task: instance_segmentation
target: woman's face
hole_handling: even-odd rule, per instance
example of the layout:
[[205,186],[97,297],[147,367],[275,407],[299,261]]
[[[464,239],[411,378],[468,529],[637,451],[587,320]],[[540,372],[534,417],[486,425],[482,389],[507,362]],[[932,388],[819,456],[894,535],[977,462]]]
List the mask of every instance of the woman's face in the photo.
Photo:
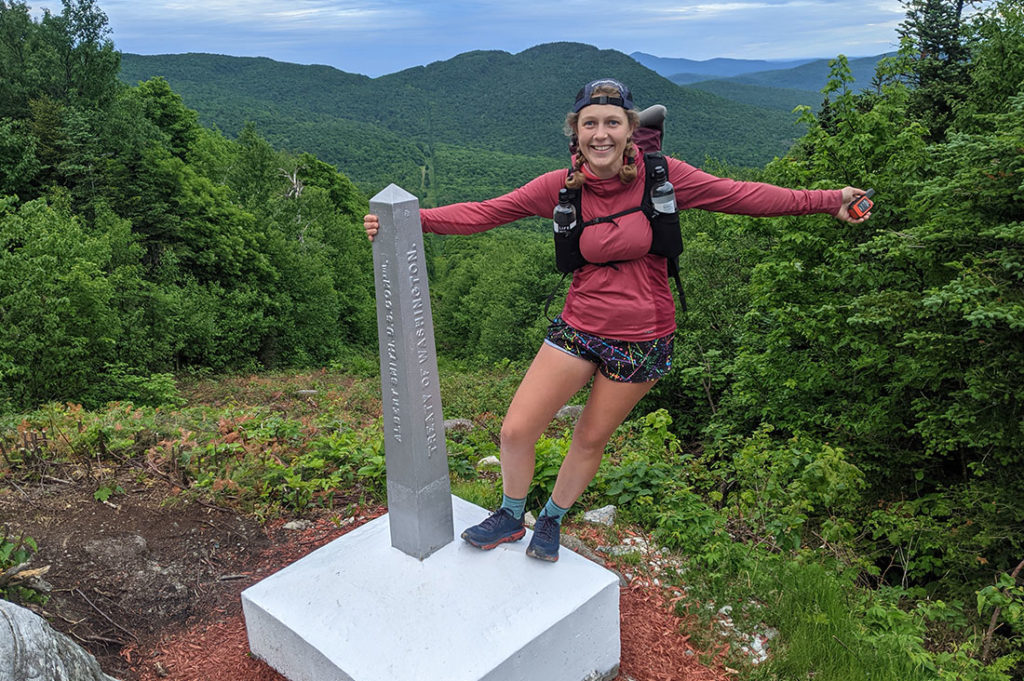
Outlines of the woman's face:
[[623,156],[627,142],[633,131],[629,123],[625,110],[618,106],[610,104],[593,104],[585,107],[579,112],[576,131],[580,149],[586,158],[589,169],[595,176],[604,179],[616,176],[623,164]]

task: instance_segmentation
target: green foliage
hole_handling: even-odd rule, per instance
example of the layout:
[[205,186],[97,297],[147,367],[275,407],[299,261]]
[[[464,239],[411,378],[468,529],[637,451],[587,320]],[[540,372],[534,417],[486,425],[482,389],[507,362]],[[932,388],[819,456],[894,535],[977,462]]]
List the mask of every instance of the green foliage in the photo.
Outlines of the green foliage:
[[653,524],[662,507],[658,501],[670,496],[678,490],[677,471],[681,461],[681,448],[677,437],[669,429],[673,421],[665,409],[660,409],[644,416],[631,423],[632,437],[617,457],[604,459],[594,483],[595,491],[600,494],[604,503],[611,503],[624,509],[628,518],[647,524]]
[[865,593],[856,601],[849,601],[850,585],[840,576],[819,565],[790,562],[782,566],[767,586],[771,587],[765,612],[779,629],[786,643],[766,664],[757,676],[766,679],[814,678],[819,679],[933,679],[936,671],[933,656],[925,650],[925,631],[922,620],[881,599],[872,599]]
[[541,437],[535,448],[536,456],[534,472],[526,500],[527,508],[543,508],[551,494],[559,470],[568,452],[571,441],[571,437],[568,433],[560,438]]
[[[805,527],[810,517],[829,518],[846,517],[858,507],[860,489],[864,486],[863,474],[849,462],[846,453],[841,449],[817,442],[805,436],[797,436],[784,443],[777,443],[771,438],[771,426],[763,426],[742,443],[727,468],[733,479],[728,481],[736,486],[730,501],[737,517],[746,518],[751,532],[757,537],[764,537],[782,549],[798,549],[805,540]],[[825,537],[833,541],[850,537]],[[829,528],[834,532],[840,529],[832,523]]]
[[970,47],[971,55],[969,72],[970,85],[966,90],[964,102],[956,111],[956,129],[962,132],[978,132],[978,127],[988,128],[990,124],[984,114],[1005,111],[1010,98],[1019,94],[1024,86],[1024,9],[1017,3],[1003,1],[986,8],[972,18]]
[[111,496],[118,495],[123,495],[125,492],[124,488],[120,485],[116,483],[103,482],[93,494],[94,499],[101,502],[107,502]]
[[[8,528],[0,525],[0,575],[4,575],[9,570],[29,563],[33,554],[38,551],[38,545],[32,537],[21,535],[16,537],[12,536]],[[38,592],[27,586],[18,583],[10,584],[4,580],[0,585],[0,598],[16,602],[44,604],[48,598],[45,594]]]
[[382,435],[378,426],[359,430],[340,428],[330,432],[319,433],[298,421],[283,418],[272,413],[237,422],[242,438],[228,442],[209,441],[205,443],[186,441],[170,463],[179,467],[192,487],[251,509],[264,518],[284,511],[301,512],[310,506],[333,507],[335,491],[358,488],[361,495],[374,500],[383,500],[385,495],[385,466]]
[[0,384],[15,403],[26,404],[47,399],[69,399],[87,392],[90,384],[116,356],[116,343],[120,330],[112,305],[116,293],[106,273],[111,258],[110,245],[106,238],[87,235],[79,220],[70,214],[66,205],[50,205],[44,198],[15,207],[13,199],[0,200],[0,372]]
[[939,0],[906,0],[907,16],[899,28],[904,51],[912,53],[914,61],[910,78],[914,86],[909,112],[916,118],[923,121],[932,139],[942,140],[958,105],[965,98],[968,81],[968,51],[962,17],[963,2],[952,3]]
[[[715,173],[799,188],[874,187],[877,201],[871,222],[848,226],[826,216],[759,219],[687,212],[682,265],[690,312],[681,317],[673,371],[642,403],[639,417],[620,430],[584,502],[617,503],[623,516],[688,556],[687,590],[738,603],[764,593],[763,617],[782,631],[775,661],[755,673],[771,678],[872,678],[1009,679],[1022,670],[1021,592],[1012,572],[1024,549],[1024,377],[1021,177],[1024,172],[1024,23],[1019,3],[1001,2],[963,22],[949,3],[914,2],[902,53],[881,63],[873,90],[856,92],[846,57],[833,60],[820,111],[802,110],[806,132],[789,154],[754,172],[705,163]],[[129,58],[142,78],[158,67],[165,78],[122,87],[102,14],[91,2],[65,2],[63,12],[33,20],[22,3],[0,4],[0,408],[7,412],[52,403],[25,416],[2,416],[5,466],[34,481],[60,462],[145,459],[182,490],[268,515],[385,495],[385,465],[372,390],[361,382],[333,403],[366,402],[350,419],[235,407],[174,409],[182,393],[168,372],[206,373],[236,368],[324,365],[370,368],[375,334],[369,248],[360,225],[367,192],[395,180],[433,203],[484,198],[561,164],[566,142],[557,125],[567,105],[566,85],[615,70],[641,94],[688,115],[670,126],[665,148],[691,160],[714,155],[753,164],[790,145],[791,117],[722,104],[708,93],[685,92],[614,53],[571,44],[541,46],[517,55],[482,51],[376,80],[313,67],[217,57]],[[539,312],[557,284],[547,223],[533,221],[471,239],[442,237],[427,240],[434,323],[445,370],[484,365],[474,376],[441,376],[446,412],[484,423],[484,429],[449,439],[456,488],[492,507],[498,490],[493,473],[476,472],[478,458],[496,451],[496,422],[547,324]],[[541,438],[530,504],[544,503],[569,446],[569,435]],[[494,85],[531,94],[536,107],[513,107],[493,94]],[[97,498],[117,492],[116,485],[99,476]],[[358,185],[318,158],[304,149],[351,171]],[[710,147],[711,134],[731,136],[731,146]],[[217,121],[234,139],[198,123]]]
[[120,57],[109,38],[106,17],[93,0],[62,0],[62,11],[58,16],[45,9],[41,20],[33,21],[27,3],[15,1],[0,3],[0,118],[24,118],[31,100],[45,97],[57,102],[92,107],[107,103],[119,87],[116,77],[120,67]]
[[553,266],[553,246],[548,235],[516,229],[497,229],[486,235],[471,239],[446,237],[434,257],[432,276],[441,283],[431,290],[435,330],[439,350],[454,357],[489,361],[526,359],[536,354],[537,344],[548,324],[543,315],[544,301],[558,285],[560,276]]
[[348,179],[315,157],[278,152],[249,125],[235,142],[199,126],[198,117],[160,77],[126,89],[116,78],[120,58],[106,38],[106,18],[92,1],[65,2],[60,16],[46,12],[36,21],[21,2],[0,5],[0,49],[5,77],[0,88],[0,188],[9,195],[0,201],[0,370],[4,406],[22,408],[50,400],[71,400],[94,406],[109,400],[130,400],[139,404],[174,403],[174,386],[168,370],[326,364],[372,341],[375,330],[368,245],[359,224],[366,202]]

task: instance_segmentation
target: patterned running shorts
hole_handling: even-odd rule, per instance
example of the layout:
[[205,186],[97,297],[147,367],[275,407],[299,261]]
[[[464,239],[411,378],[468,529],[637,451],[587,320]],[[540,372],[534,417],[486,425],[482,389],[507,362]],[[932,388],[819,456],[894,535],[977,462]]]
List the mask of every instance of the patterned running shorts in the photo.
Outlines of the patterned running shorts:
[[545,339],[546,343],[572,355],[597,364],[600,372],[613,381],[629,383],[640,383],[659,379],[668,373],[671,367],[673,350],[674,333],[649,341],[634,342],[604,338],[578,330],[568,325],[558,315],[549,327]]

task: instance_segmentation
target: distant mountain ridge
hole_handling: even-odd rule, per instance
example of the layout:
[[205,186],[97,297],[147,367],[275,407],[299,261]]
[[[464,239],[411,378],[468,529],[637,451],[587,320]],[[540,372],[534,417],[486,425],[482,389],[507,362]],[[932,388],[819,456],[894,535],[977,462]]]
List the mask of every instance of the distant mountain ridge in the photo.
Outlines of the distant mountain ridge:
[[[827,81],[830,68],[828,59],[820,59],[787,69],[778,69],[749,73],[733,77],[728,80],[739,83],[813,91],[819,91]],[[848,63],[856,90],[870,88],[879,61],[884,58],[894,56],[895,53],[886,53],[874,56],[848,59]]]
[[[790,112],[798,105],[806,105],[816,109],[820,107],[823,97],[820,91],[827,81],[830,70],[829,59],[784,60],[779,61],[731,59],[714,59],[700,61],[678,58],[664,58],[635,51],[631,57],[677,84],[716,95],[734,102]],[[848,59],[855,90],[870,88],[879,61],[893,52],[874,56]]]
[[580,84],[610,74],[630,84],[640,108],[659,102],[669,108],[665,149],[697,164],[709,156],[742,165],[757,166],[786,151],[803,131],[788,112],[733,102],[707,92],[678,86],[623,53],[576,43],[546,43],[515,54],[499,51],[477,51],[377,78],[347,73],[330,67],[289,64],[262,58],[245,58],[203,54],[144,56],[123,53],[121,77],[128,84],[162,75],[204,121],[234,135],[246,121],[255,121],[261,133],[278,146],[309,151],[336,165],[366,189],[378,188],[395,176],[408,180],[428,177],[435,148],[443,144],[472,149],[479,153],[534,158],[533,166],[547,169],[567,163],[567,141],[560,128]]
[[[701,61],[682,58],[664,58],[642,52],[634,52],[629,55],[643,65],[679,84],[715,78],[727,78],[762,71],[788,69],[814,61],[816,59],[782,60],[755,60],[724,58],[715,58]],[[690,77],[693,81],[685,81]]]
[[[664,58],[635,51],[630,56],[657,73],[680,85],[691,85],[707,81],[745,83],[743,84],[819,92],[827,80],[830,59],[823,58],[813,59],[772,61],[717,58],[703,61],[698,61],[681,58]],[[878,63],[884,57],[892,56],[896,53],[886,53],[875,56],[848,58],[851,73],[859,88],[869,86]]]

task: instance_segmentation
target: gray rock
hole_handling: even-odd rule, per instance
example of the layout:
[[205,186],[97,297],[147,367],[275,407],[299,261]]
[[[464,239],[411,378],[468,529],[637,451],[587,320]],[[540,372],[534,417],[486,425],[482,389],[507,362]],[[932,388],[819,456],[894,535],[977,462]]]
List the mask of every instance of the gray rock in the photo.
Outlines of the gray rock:
[[296,520],[286,523],[282,529],[294,531],[303,531],[313,527],[313,522],[306,520]]
[[477,464],[477,468],[500,467],[501,463],[498,457],[492,455],[483,458],[479,460]]
[[296,391],[296,395],[300,397],[307,397],[317,395],[319,391],[314,389],[305,389]]
[[606,555],[616,557],[629,554],[638,553],[638,549],[632,546],[619,545],[621,546],[598,546],[596,550]]
[[565,405],[556,414],[555,419],[567,419],[574,420],[578,419],[583,410],[583,406],[577,405]]
[[474,430],[476,427],[472,420],[463,418],[457,418],[453,419],[448,419],[444,420],[443,424],[446,432],[457,431],[462,431],[466,432]]
[[609,526],[614,525],[616,518],[616,507],[612,504],[601,508],[588,511],[584,514],[583,519],[587,522]]
[[536,523],[536,519],[532,512],[527,511],[524,516],[524,522],[525,526],[532,529]]
[[29,610],[0,599],[0,662],[0,681],[117,681],[103,673],[96,659],[66,636],[52,629],[47,622]]
[[145,554],[149,550],[146,540],[141,536],[133,534],[119,536],[103,537],[86,542],[83,548],[93,559],[104,563],[115,564],[127,564],[137,557]]

